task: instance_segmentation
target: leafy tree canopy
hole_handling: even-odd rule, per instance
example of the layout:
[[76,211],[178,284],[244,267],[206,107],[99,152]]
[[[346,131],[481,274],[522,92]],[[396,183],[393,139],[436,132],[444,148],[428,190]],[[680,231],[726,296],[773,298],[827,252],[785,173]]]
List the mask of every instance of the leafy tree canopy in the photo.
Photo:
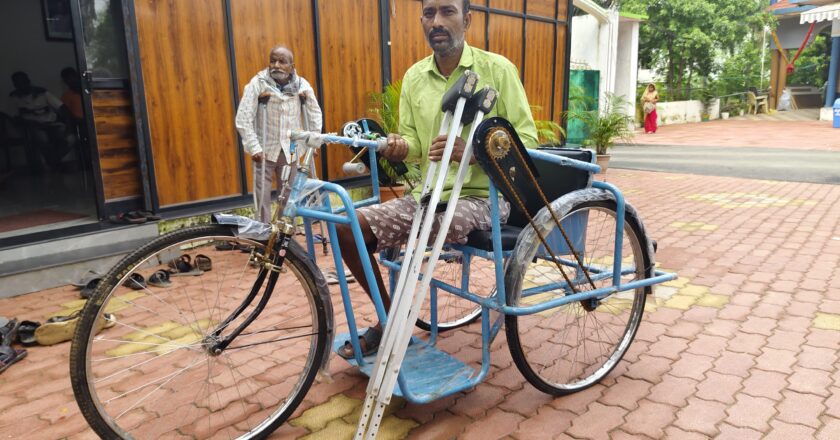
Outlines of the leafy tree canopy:
[[747,42],[760,40],[762,29],[774,19],[764,12],[766,1],[758,0],[623,0],[622,10],[647,15],[648,19],[640,28],[640,63],[645,66],[653,67],[665,75],[667,88],[671,90],[674,96],[678,96],[691,85],[693,79],[706,78],[719,70],[719,60],[733,55]]

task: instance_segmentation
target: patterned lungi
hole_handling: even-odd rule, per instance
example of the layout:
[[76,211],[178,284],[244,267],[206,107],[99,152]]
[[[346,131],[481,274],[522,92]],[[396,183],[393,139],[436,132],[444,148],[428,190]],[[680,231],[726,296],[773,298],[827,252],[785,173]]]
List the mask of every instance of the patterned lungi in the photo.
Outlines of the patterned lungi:
[[[362,215],[368,221],[377,240],[376,252],[389,248],[403,245],[407,242],[414,215],[419,205],[411,195],[405,197],[392,200],[382,204],[358,208],[357,213]],[[446,243],[452,243],[465,244],[469,233],[475,230],[491,230],[490,203],[488,199],[477,197],[463,197],[458,200],[450,227],[446,237]],[[510,212],[510,206],[508,202],[500,200],[500,215],[502,224],[506,221]],[[439,225],[444,213],[437,213],[429,243],[433,242],[438,233]]]

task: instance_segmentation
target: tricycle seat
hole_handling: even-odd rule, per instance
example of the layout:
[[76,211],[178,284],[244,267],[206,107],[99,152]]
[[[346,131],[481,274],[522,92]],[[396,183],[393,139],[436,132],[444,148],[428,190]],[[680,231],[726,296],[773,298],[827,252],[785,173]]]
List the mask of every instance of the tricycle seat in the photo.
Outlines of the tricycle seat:
[[[587,171],[537,160],[534,161],[538,175],[536,179],[547,200],[551,202],[564,195],[573,191],[590,187],[592,176]],[[506,224],[502,226],[501,231],[502,251],[509,251],[513,249],[519,234],[528,224],[527,216],[517,208],[515,203],[511,203],[511,214]],[[543,145],[537,148],[544,152],[554,154],[589,163],[593,162],[594,155],[591,150],[563,148],[552,145]],[[493,250],[491,231],[476,230],[471,232],[468,236],[467,246],[490,252]],[[531,217],[546,205],[535,189],[523,199]]]

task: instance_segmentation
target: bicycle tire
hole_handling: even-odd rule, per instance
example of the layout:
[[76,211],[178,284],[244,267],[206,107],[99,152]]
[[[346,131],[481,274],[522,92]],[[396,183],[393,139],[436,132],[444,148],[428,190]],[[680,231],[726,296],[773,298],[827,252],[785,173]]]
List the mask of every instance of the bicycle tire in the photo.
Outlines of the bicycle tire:
[[[160,237],[128,255],[108,272],[82,310],[73,339],[70,357],[71,384],[82,414],[96,433],[103,438],[158,438],[174,432],[200,438],[219,436],[243,438],[265,438],[291,416],[311,386],[328,345],[330,298],[323,277],[299,245],[291,241],[283,266],[289,270],[279,276],[266,308],[226,350],[216,354],[207,349],[213,329],[223,328],[223,333],[236,327],[255,305],[260,296],[235,320],[226,327],[218,325],[229,312],[227,303],[239,305],[252,286],[241,281],[257,277],[260,270],[249,264],[251,254],[239,251],[245,246],[265,247],[264,243],[235,237],[230,226],[210,225],[180,229]],[[126,292],[125,281],[133,274],[161,268],[164,259],[181,252],[193,254],[199,251],[217,257],[211,271],[198,276],[173,278],[171,287]],[[97,336],[105,312],[111,310],[116,316],[116,325]],[[176,371],[139,386],[168,366]],[[215,299],[207,296],[207,284],[218,288]],[[130,406],[122,401],[135,392],[139,398]],[[228,274],[239,275],[239,280],[228,278]],[[224,245],[224,251],[213,245]]]
[[[519,316],[506,315],[506,336],[514,363],[530,384],[546,393],[559,396],[581,391],[595,384],[612,371],[627,351],[641,322],[646,298],[646,288],[640,288],[612,295],[598,302],[574,302],[535,314]],[[561,221],[577,222],[586,231],[582,254],[583,264],[593,269],[590,274],[603,268],[603,278],[594,277],[596,287],[611,285],[616,225],[616,202],[610,199],[581,202],[573,205],[564,216],[561,212]],[[557,267],[535,257],[541,245],[537,240],[528,249],[518,249],[517,261],[527,262],[527,269],[519,268],[506,274],[507,304],[512,305],[529,305],[550,298],[551,292],[538,293],[529,298],[521,297],[524,284],[533,287],[539,284],[532,280],[563,282]],[[643,229],[634,216],[625,214],[622,262],[630,258],[635,266],[622,266],[623,282],[644,278],[650,259],[640,239]],[[566,271],[579,291],[589,290],[590,286],[580,270]],[[614,324],[615,329],[608,331],[606,324]],[[606,348],[601,356],[596,353],[599,348]],[[557,296],[570,294],[562,289]],[[565,376],[562,370],[569,370]]]

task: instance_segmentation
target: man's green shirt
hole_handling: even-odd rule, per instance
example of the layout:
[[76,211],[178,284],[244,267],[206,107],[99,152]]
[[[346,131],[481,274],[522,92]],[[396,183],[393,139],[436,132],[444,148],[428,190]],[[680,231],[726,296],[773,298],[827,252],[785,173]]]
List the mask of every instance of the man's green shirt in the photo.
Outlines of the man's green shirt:
[[[438,134],[443,114],[440,110],[441,100],[444,94],[467,69],[480,75],[477,91],[488,85],[499,91],[499,98],[494,109],[488,116],[500,116],[511,122],[526,147],[532,148],[537,145],[537,132],[523,86],[520,80],[517,68],[503,56],[465,45],[459,64],[448,80],[440,73],[432,55],[414,64],[406,73],[403,80],[400,103],[400,134],[409,144],[408,161],[421,163],[421,175],[425,176],[429,163],[428,154],[432,139]],[[460,196],[472,196],[487,197],[489,193],[489,178],[478,165],[470,165]],[[457,163],[453,162],[449,169],[442,199],[448,201],[458,168]],[[466,125],[460,136],[466,141],[471,127]],[[419,185],[412,194],[418,200],[422,189]]]

